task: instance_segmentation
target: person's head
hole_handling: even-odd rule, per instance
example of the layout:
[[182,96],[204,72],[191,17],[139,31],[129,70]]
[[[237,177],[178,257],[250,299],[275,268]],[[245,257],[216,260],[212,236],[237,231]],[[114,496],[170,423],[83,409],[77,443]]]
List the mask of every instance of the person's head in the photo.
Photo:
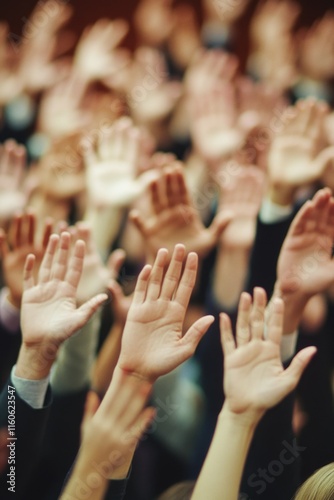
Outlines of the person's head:
[[311,477],[306,480],[298,490],[295,496],[294,500],[332,500],[334,497],[334,462],[329,464],[316,471]]
[[190,500],[195,486],[195,481],[185,481],[176,484],[169,488],[158,497],[157,500]]

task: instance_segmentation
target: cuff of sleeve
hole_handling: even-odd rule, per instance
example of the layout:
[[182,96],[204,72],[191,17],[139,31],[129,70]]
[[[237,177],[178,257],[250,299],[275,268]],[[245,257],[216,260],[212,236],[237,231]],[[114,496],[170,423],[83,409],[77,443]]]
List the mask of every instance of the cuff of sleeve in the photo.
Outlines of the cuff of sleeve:
[[292,214],[293,210],[293,205],[285,206],[277,205],[267,198],[265,198],[262,204],[261,209],[259,215],[261,222],[269,224],[279,222],[284,219],[288,217]]
[[11,375],[11,379],[14,385],[19,396],[23,400],[33,408],[36,409],[41,409],[44,405],[45,398],[49,382],[49,377],[39,380],[32,380],[20,378],[15,375],[16,364],[12,369]]
[[10,303],[7,297],[9,292],[8,287],[3,287],[0,293],[0,320],[1,324],[5,327],[8,332],[13,333],[18,333],[20,328],[20,310]]

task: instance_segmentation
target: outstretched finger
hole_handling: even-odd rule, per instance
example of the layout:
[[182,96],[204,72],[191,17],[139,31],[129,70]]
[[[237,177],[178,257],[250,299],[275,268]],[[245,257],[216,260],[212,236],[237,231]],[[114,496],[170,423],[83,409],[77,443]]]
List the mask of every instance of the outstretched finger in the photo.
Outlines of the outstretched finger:
[[198,265],[198,257],[196,253],[192,252],[188,254],[188,255],[182,277],[176,292],[175,299],[177,302],[185,308],[188,306],[190,299],[196,280]]
[[248,293],[244,292],[241,295],[238,308],[238,312],[236,328],[236,341],[238,347],[248,343],[250,339],[250,318],[252,302],[251,296]]
[[23,290],[25,291],[33,287],[34,285],[34,281],[33,272],[35,260],[35,255],[31,254],[28,254],[28,255],[25,262],[23,274]]
[[259,287],[255,287],[253,295],[253,305],[250,317],[251,330],[251,334],[252,338],[262,339],[264,331],[264,317],[267,300],[265,290]]
[[163,279],[165,267],[167,260],[168,250],[163,248],[158,250],[158,252],[154,263],[152,269],[147,289],[146,298],[149,300],[156,300],[160,295]]
[[60,236],[60,240],[56,259],[52,267],[52,272],[51,277],[58,280],[64,280],[67,270],[69,258],[71,235],[67,232],[63,232]]
[[236,348],[234,336],[233,337],[231,322],[229,316],[225,313],[220,313],[220,335],[223,352],[225,357],[232,353]]
[[[67,267],[67,271],[65,277],[64,276],[65,281],[69,283],[73,288],[77,289],[82,274],[85,252],[85,242],[81,240],[77,240],[74,246],[73,254]],[[65,235],[69,233],[63,233],[62,232],[61,238],[65,234]],[[68,262],[68,250],[66,256]],[[68,238],[68,245],[70,241],[70,238]]]
[[171,260],[167,271],[163,281],[161,293],[160,298],[167,300],[171,300],[176,289],[179,283],[182,270],[183,263],[185,255],[185,248],[183,244],[179,244],[175,246]]
[[282,335],[283,330],[284,312],[284,301],[280,298],[276,297],[271,301],[270,305],[267,334],[268,339],[280,346]]
[[146,295],[148,284],[149,278],[152,270],[152,266],[150,265],[146,265],[142,270],[139,275],[137,281],[133,296],[133,304],[139,304],[143,303],[146,297]]
[[46,249],[44,255],[39,271],[38,279],[40,283],[50,281],[51,271],[53,261],[59,241],[59,236],[55,234],[52,234],[49,239],[49,241]]

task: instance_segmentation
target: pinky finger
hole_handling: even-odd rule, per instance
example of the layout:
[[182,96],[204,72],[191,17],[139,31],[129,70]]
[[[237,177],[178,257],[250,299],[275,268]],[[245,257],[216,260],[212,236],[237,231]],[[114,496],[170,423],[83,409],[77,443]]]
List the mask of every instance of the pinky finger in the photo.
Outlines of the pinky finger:
[[35,261],[35,255],[33,254],[28,254],[27,258],[26,259],[23,274],[23,290],[25,291],[33,287],[34,285],[34,281],[33,272]]

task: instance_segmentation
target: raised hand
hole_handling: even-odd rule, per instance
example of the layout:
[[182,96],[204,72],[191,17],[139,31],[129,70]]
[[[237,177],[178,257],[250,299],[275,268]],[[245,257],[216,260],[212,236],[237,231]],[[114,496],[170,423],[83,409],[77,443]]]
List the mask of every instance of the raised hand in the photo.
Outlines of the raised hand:
[[124,117],[115,122],[108,133],[104,134],[97,147],[97,152],[92,149],[87,149],[85,157],[87,186],[90,202],[93,206],[100,207],[124,207],[128,205],[143,192],[147,184],[147,174],[143,174],[137,178],[141,148],[139,141],[140,137],[140,131],[135,127],[130,119]]
[[[256,218],[259,211],[263,195],[264,181],[264,174],[260,169],[254,166],[246,166],[238,165],[239,167],[229,179],[227,182],[222,182],[220,186],[221,194],[221,201],[219,207],[219,212],[229,214],[233,213],[233,219],[229,224],[223,233],[221,240],[223,247],[228,248],[250,248],[253,242],[255,235],[255,228]],[[221,170],[224,172],[224,165]],[[222,177],[228,179],[228,177]]]
[[30,212],[25,215],[19,215],[14,218],[8,232],[8,236],[0,229],[0,246],[4,279],[5,283],[9,290],[8,300],[18,308],[20,308],[23,291],[22,277],[25,263],[28,254],[33,253],[35,256],[35,269],[38,269],[43,257],[52,228],[52,222],[48,220],[45,221],[41,242],[37,240],[36,233],[36,216]]
[[72,72],[69,76],[44,93],[40,102],[38,121],[39,128],[45,133],[52,137],[60,137],[81,130],[86,126],[90,125],[91,118],[87,110],[82,108],[82,100],[86,90],[86,84],[79,76]]
[[107,299],[107,295],[103,293],[97,295],[86,302],[78,308],[76,304],[76,293],[82,273],[85,250],[85,243],[79,239],[75,244],[72,255],[70,257],[70,247],[71,237],[69,233],[64,232],[59,236],[55,234],[51,235],[39,270],[37,284],[33,276],[35,257],[32,253],[27,256],[23,277],[23,283],[24,291],[22,299],[21,318],[21,326],[24,344],[29,347],[40,348],[51,344],[56,350],[61,343],[72,335],[86,323],[101,304]]
[[134,14],[134,19],[135,27],[143,45],[158,47],[162,45],[168,38],[174,26],[175,20],[175,14],[172,7],[172,0],[141,0]]
[[15,140],[8,140],[0,146],[0,219],[7,219],[12,216],[15,212],[23,209],[27,201],[27,195],[24,190],[22,184],[26,163],[26,150],[24,146],[16,143]]
[[129,61],[127,52],[123,49],[119,49],[118,46],[124,38],[128,30],[127,22],[121,19],[111,21],[107,19],[100,19],[93,25],[86,28],[83,33],[77,45],[74,57],[74,68],[83,79],[88,83],[92,81],[105,78],[115,74],[127,65]]
[[221,22],[224,26],[229,26],[239,18],[243,13],[249,2],[249,0],[242,0],[235,3],[231,3],[227,0],[225,0],[218,2],[214,2],[211,0],[203,0],[202,3],[203,5],[205,18],[209,21],[217,21]]
[[0,96],[0,106],[5,105],[17,97],[22,91],[24,86],[13,69],[10,63],[9,50],[10,45],[9,40],[9,26],[4,22],[0,22],[0,77],[1,81]]
[[[131,69],[132,73],[128,83],[128,88],[127,101],[135,122],[148,126],[153,134],[157,132],[153,125],[167,117],[174,108],[181,94],[181,84],[176,81],[169,81],[166,64],[162,56],[157,50],[145,47],[141,47],[136,50],[134,57],[134,61]],[[137,85],[142,91],[136,94]]]
[[329,161],[334,155],[334,148],[323,149],[325,144],[324,121],[328,113],[328,109],[325,103],[311,99],[298,102],[294,108],[288,108],[282,116],[283,127],[273,140],[268,157],[268,170],[271,189],[276,192],[275,196],[280,196],[280,192],[293,192],[296,188],[319,179],[324,171]]
[[139,212],[134,210],[130,214],[130,218],[135,224],[143,236],[150,251],[154,256],[158,249],[166,244],[171,251],[176,243],[183,243],[191,251],[198,253],[199,257],[204,257],[215,245],[229,221],[230,217],[224,214],[216,216],[209,228],[205,228],[196,209],[192,205],[182,169],[179,163],[174,163],[160,173],[160,178],[151,182],[149,186],[153,215],[145,220]]
[[276,0],[265,0],[267,1],[260,2],[252,18],[251,27],[251,37],[252,43],[255,49],[258,50],[270,51],[276,44],[277,40],[289,35],[300,13],[300,8],[297,3],[289,0],[280,1]]
[[284,305],[282,299],[276,299],[272,302],[266,333],[264,335],[266,299],[266,295],[263,289],[255,287],[253,303],[250,294],[244,293],[240,297],[236,331],[236,339],[234,339],[229,318],[226,314],[222,313],[220,318],[221,334],[221,339],[224,355],[224,390],[226,399],[224,405],[229,412],[238,415],[243,414],[248,415],[257,422],[266,410],[274,406],[295,388],[303,372],[311,358],[316,353],[316,348],[309,347],[299,352],[294,358],[288,368],[284,370],[280,357],[280,343],[282,334],[284,311]]
[[237,98],[235,89],[231,83],[226,82],[220,86],[219,90],[203,95],[199,98],[194,96],[190,103],[193,111],[191,131],[194,146],[204,160],[211,164],[225,158],[239,149],[242,145],[247,135],[247,131],[239,121],[239,112],[237,104]]
[[215,433],[210,448],[194,490],[192,500],[200,500],[208,494],[210,499],[217,500],[224,498],[229,500],[236,499],[240,490],[241,477],[250,444],[256,427],[265,412],[276,405],[295,388],[304,370],[316,351],[316,347],[309,347],[299,352],[293,359],[288,368],[284,370],[280,358],[280,344],[283,326],[284,306],[282,299],[275,299],[271,305],[269,319],[266,323],[266,333],[264,328],[265,322],[266,294],[262,288],[255,288],[253,302],[250,294],[244,293],[240,297],[236,330],[236,338],[234,338],[229,317],[223,313],[220,317],[221,339],[224,356],[224,382],[225,402],[218,418]]
[[[57,38],[58,33],[72,15],[72,8],[64,3],[57,5],[56,12],[51,0],[37,5],[29,19],[30,25],[34,27],[35,23],[39,26],[38,30],[33,28],[33,35],[28,34],[24,38],[24,43],[18,48],[19,52],[19,65],[17,75],[24,85],[24,89],[29,93],[34,94],[51,87],[65,76],[67,71],[66,62],[61,59],[55,59],[59,45]],[[35,20],[41,17],[47,21],[42,23]]]
[[103,262],[99,254],[92,236],[92,232],[89,224],[84,222],[78,222],[74,227],[68,228],[72,236],[73,246],[77,240],[84,241],[86,249],[85,254],[82,273],[76,295],[78,305],[82,305],[88,300],[99,293],[103,292],[109,287],[114,287],[116,295],[119,290],[116,281],[121,267],[125,258],[125,254],[123,250],[115,250],[109,257],[107,267]]
[[190,357],[194,352],[200,340],[213,321],[213,316],[206,316],[198,319],[184,335],[182,329],[187,308],[196,278],[198,262],[197,255],[193,253],[189,254],[185,262],[185,249],[183,245],[176,245],[168,269],[165,269],[168,253],[166,249],[160,249],[153,266],[146,265],[139,275],[123,334],[121,352],[118,364],[119,369],[152,382],[160,376],[168,373]]
[[303,30],[299,33],[300,43],[300,65],[302,73],[306,76],[320,82],[325,82],[334,77],[334,53],[333,49],[334,37],[334,13],[329,11],[319,20],[315,21],[311,27],[307,30]]
[[332,258],[332,251],[334,236],[334,200],[330,189],[325,188],[318,191],[313,198],[305,203],[296,216],[289,230],[281,250],[277,267],[277,278],[281,292],[285,294],[297,293],[309,298],[313,295],[325,291],[333,281],[334,275],[334,262]]

